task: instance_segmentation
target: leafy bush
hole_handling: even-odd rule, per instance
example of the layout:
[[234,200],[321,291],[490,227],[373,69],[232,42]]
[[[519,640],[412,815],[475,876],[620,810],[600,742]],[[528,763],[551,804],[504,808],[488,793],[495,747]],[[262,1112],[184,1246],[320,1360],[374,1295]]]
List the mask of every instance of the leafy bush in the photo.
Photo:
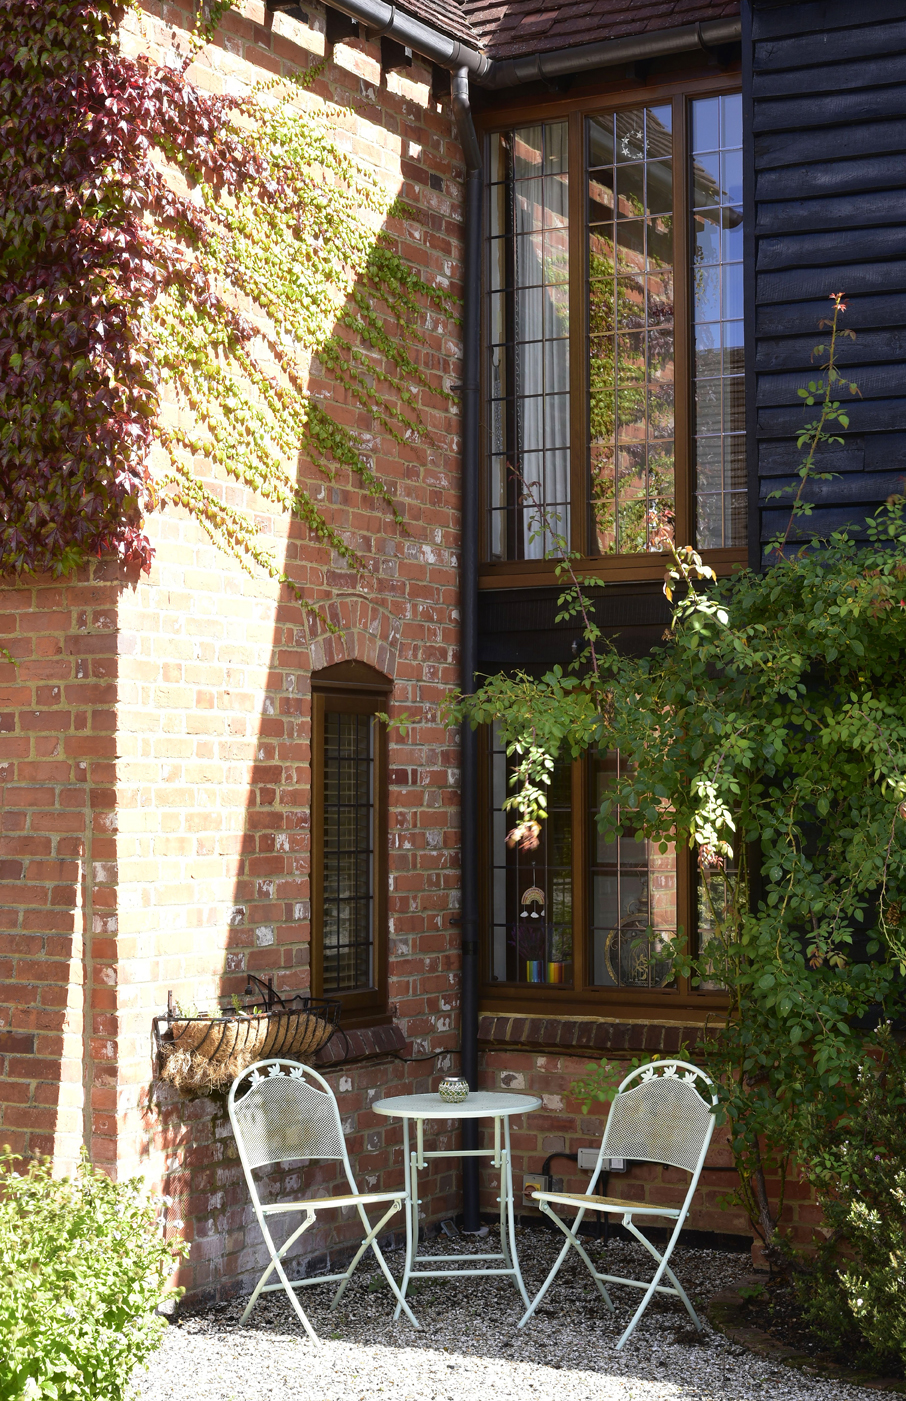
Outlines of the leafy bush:
[[506,806],[520,819],[506,840],[536,846],[555,760],[589,751],[619,750],[622,767],[600,806],[596,823],[605,842],[621,831],[660,845],[689,843],[699,862],[700,940],[677,929],[672,967],[693,986],[727,991],[727,1016],[708,1028],[695,1053],[719,1084],[720,1105],[739,1176],[738,1197],[768,1249],[775,1244],[787,1170],[793,1156],[810,1169],[837,1122],[852,1114],[858,1068],[864,1061],[866,1031],[898,1012],[906,999],[906,611],[906,499],[896,495],[865,524],[862,543],[839,531],[826,540],[805,538],[810,479],[824,476],[825,449],[849,423],[835,395],[844,383],[834,361],[844,300],[835,294],[830,344],[814,347],[826,359],[820,380],[799,391],[810,409],[820,400],[820,412],[797,438],[804,455],[787,531],[771,544],[771,566],[718,580],[695,552],[664,539],[672,620],[661,644],[644,657],[625,656],[600,633],[595,610],[600,581],[578,578],[564,541],[559,572],[572,583],[561,597],[559,621],[580,620],[587,650],[567,671],[557,666],[540,678],[523,673],[494,675],[451,711],[475,725],[493,723],[515,765]]
[[116,1183],[84,1161],[74,1177],[54,1181],[48,1162],[19,1160],[6,1148],[0,1155],[0,1401],[121,1401],[134,1368],[156,1348],[167,1323],[152,1311],[174,1292],[166,1282],[176,1259],[186,1249],[181,1241],[164,1240],[157,1204],[149,1199],[140,1180]]
[[906,1110],[906,1054],[884,1027],[859,1069],[855,1107],[823,1135],[822,1150],[812,1163],[811,1173],[829,1230],[828,1240],[820,1249],[815,1267],[799,1279],[799,1287],[808,1320],[831,1348],[885,1367],[906,1365],[906,1165],[903,1161],[903,1123]]

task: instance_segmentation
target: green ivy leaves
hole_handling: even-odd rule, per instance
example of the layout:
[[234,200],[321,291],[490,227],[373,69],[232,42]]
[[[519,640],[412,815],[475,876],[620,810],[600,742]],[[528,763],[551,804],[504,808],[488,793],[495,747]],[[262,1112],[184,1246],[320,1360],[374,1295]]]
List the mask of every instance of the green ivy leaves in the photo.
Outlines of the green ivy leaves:
[[[112,4],[101,0],[0,0],[0,123],[6,142],[0,158],[0,277],[7,281],[0,323],[0,567],[59,570],[109,550],[149,568],[151,550],[141,530],[141,513],[177,502],[191,513],[214,542],[246,567],[262,570],[294,587],[260,535],[253,512],[223,503],[211,477],[229,477],[304,525],[315,542],[333,549],[354,570],[365,563],[299,478],[301,460],[329,477],[340,463],[404,525],[387,486],[373,469],[373,446],[343,412],[344,402],[362,409],[377,431],[401,442],[424,433],[421,392],[438,392],[423,364],[425,310],[446,319],[455,307],[451,295],[409,267],[389,237],[388,221],[402,213],[400,203],[372,172],[341,150],[333,133],[345,120],[341,109],[305,112],[294,102],[305,83],[270,81],[244,100],[208,96],[177,72],[120,54]],[[185,61],[209,38],[225,7],[218,3],[196,27]],[[312,399],[307,377],[312,359],[335,387],[329,399]],[[156,435],[169,461],[156,482],[148,474],[149,453]],[[168,388],[181,411],[175,425],[160,412]]]

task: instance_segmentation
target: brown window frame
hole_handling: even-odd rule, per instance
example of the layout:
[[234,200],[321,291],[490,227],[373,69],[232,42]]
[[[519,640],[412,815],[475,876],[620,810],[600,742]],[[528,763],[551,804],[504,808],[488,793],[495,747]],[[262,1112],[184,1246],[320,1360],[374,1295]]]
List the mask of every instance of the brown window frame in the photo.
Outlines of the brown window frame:
[[[677,978],[675,987],[660,989],[607,988],[590,983],[590,867],[589,760],[584,756],[571,764],[572,896],[573,921],[572,938],[573,983],[569,984],[519,984],[492,980],[492,863],[482,862],[480,897],[480,1011],[562,1018],[608,1015],[646,1022],[669,1021],[698,1022],[726,1006],[726,995],[713,989],[698,991],[687,977]],[[696,867],[687,847],[676,850],[677,926],[682,928],[685,940],[697,940]],[[480,850],[490,851],[492,840],[491,734],[489,727],[484,730],[484,742],[479,745],[479,789],[481,796],[479,831]]]
[[[311,863],[310,874],[311,938],[310,946],[312,995],[341,1002],[341,1025],[350,1029],[389,1021],[388,1002],[388,890],[389,810],[387,726],[378,714],[387,711],[392,691],[392,681],[363,662],[349,661],[331,666],[311,675]],[[372,952],[373,987],[339,992],[324,987],[323,928],[325,717],[329,712],[373,716],[373,853],[372,876],[373,945]]]
[[[566,119],[569,123],[569,171],[584,171],[584,118],[623,108],[673,103],[674,167],[684,173],[677,185],[675,244],[675,450],[676,538],[679,544],[692,543],[693,516],[691,460],[692,440],[691,308],[690,304],[688,162],[689,100],[740,92],[741,76],[738,63],[720,74],[679,75],[671,80],[646,84],[615,82],[571,98],[535,98],[531,104],[496,105],[477,120],[482,139],[525,123]],[[663,555],[656,553],[599,556],[588,554],[590,537],[587,447],[588,379],[579,367],[585,365],[587,341],[587,267],[585,229],[585,179],[571,177],[569,191],[570,320],[569,351],[571,369],[570,450],[571,529],[570,548],[578,553],[582,574],[613,583],[662,579],[664,566]],[[556,560],[489,561],[488,528],[488,474],[486,461],[482,469],[479,541],[479,587],[492,589],[557,585]],[[729,575],[734,567],[748,564],[748,543],[731,548],[709,549],[699,552],[718,575]],[[487,357],[482,353],[481,443],[488,443]],[[482,347],[488,344],[487,296],[482,296]],[[490,285],[485,239],[483,287]]]

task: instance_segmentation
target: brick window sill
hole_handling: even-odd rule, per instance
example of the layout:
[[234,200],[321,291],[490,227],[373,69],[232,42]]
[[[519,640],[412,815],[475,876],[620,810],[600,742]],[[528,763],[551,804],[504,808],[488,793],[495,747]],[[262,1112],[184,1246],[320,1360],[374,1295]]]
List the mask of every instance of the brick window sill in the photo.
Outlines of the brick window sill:
[[700,1025],[663,1024],[654,1019],[650,1022],[631,1022],[585,1017],[580,1019],[483,1014],[479,1023],[479,1042],[483,1050],[492,1050],[505,1046],[536,1050],[551,1050],[579,1054],[629,1054],[637,1052],[657,1052],[663,1055],[678,1055],[681,1047],[693,1050],[703,1030]]
[[331,1040],[314,1058],[314,1066],[319,1069],[328,1068],[345,1063],[376,1058],[389,1055],[400,1055],[405,1051],[406,1039],[398,1025],[385,1023],[368,1027],[338,1031]]

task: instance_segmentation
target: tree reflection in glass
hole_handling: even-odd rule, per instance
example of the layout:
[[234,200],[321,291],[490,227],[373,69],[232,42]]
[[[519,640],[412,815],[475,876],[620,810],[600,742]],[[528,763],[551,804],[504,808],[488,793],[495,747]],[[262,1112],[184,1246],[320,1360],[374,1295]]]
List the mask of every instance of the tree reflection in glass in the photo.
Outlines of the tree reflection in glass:
[[597,550],[604,555],[661,551],[665,540],[673,537],[675,506],[674,436],[674,313],[672,115],[669,105],[620,112],[587,121],[588,195],[589,431],[592,504]]

